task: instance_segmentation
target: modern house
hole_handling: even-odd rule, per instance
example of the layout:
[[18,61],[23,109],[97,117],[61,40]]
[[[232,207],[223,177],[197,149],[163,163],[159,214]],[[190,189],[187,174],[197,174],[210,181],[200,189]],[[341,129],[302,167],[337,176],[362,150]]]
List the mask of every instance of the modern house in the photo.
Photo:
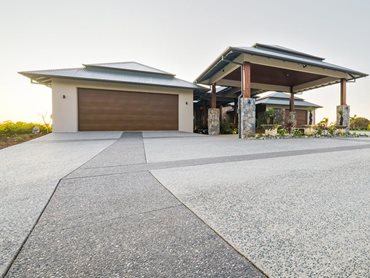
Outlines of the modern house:
[[[53,130],[57,132],[65,132],[111,130],[175,130],[193,132],[193,101],[196,109],[207,109],[207,123],[209,134],[218,134],[220,130],[220,110],[218,106],[227,103],[235,103],[239,127],[239,137],[243,138],[254,135],[259,111],[257,105],[266,106],[268,101],[277,101],[278,97],[262,98],[257,95],[270,91],[289,93],[289,110],[285,109],[284,119],[293,127],[300,125],[302,110],[299,105],[302,100],[294,97],[297,93],[333,84],[340,83],[340,102],[337,108],[337,122],[349,128],[349,107],[346,101],[346,82],[367,76],[367,74],[325,62],[323,58],[278,46],[256,44],[251,47],[228,47],[193,83],[179,79],[173,74],[134,62],[95,64],[86,64],[80,68],[19,72],[35,83],[46,85],[52,88]],[[208,89],[203,86],[211,86],[211,92],[207,93]],[[217,86],[223,86],[223,90],[217,90]],[[284,97],[284,106],[288,100]],[[209,104],[202,106],[205,102]]]
[[81,68],[63,69],[19,72],[31,79],[35,83],[42,84],[52,88],[52,102],[53,132],[136,130],[176,130],[188,132],[193,132],[193,97],[205,90],[190,82],[179,79],[173,74],[135,62],[125,62],[121,63],[88,64]]

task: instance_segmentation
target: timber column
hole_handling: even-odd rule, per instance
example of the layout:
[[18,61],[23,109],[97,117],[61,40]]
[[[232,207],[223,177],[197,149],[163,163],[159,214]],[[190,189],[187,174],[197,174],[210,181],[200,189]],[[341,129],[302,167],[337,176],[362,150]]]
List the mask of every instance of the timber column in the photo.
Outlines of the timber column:
[[212,84],[211,89],[211,108],[208,109],[208,134],[211,135],[219,135],[220,133],[220,109],[217,109],[216,104],[216,84]]
[[342,127],[344,128],[346,132],[349,132],[350,126],[350,107],[347,103],[346,98],[346,79],[341,79],[340,94],[340,104],[337,108],[337,126]]
[[238,106],[239,120],[239,138],[243,138],[242,139],[255,136],[256,111],[255,99],[251,97],[251,70],[250,63],[244,63],[242,66],[242,94],[239,100]]

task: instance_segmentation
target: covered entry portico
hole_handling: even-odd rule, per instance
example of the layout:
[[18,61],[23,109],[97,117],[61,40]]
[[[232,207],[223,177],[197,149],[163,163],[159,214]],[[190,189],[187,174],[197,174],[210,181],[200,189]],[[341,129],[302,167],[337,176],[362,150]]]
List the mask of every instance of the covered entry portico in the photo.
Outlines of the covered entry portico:
[[[333,84],[340,83],[340,91],[339,104],[337,108],[337,124],[349,129],[349,106],[346,100],[346,81],[353,81],[359,78],[367,76],[367,74],[325,62],[323,58],[278,46],[256,44],[252,47],[229,47],[196,79],[197,83],[211,86],[211,107],[208,111],[208,130],[210,135],[219,133],[219,113],[216,107],[217,97],[227,98],[238,103],[239,131],[239,137],[244,138],[255,135],[255,122],[256,118],[255,107],[255,96],[262,92],[270,91],[287,92],[291,94],[288,122],[293,129],[296,125],[296,117],[294,103],[294,94],[305,91]],[[230,87],[230,90],[224,90],[222,95],[216,94],[216,85]]]

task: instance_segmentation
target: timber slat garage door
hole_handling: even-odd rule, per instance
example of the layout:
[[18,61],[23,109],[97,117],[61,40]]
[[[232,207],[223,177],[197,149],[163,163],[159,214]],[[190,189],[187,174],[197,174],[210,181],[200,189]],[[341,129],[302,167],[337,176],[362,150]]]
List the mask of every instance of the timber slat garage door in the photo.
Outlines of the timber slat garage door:
[[178,130],[178,95],[119,91],[108,90],[86,89],[78,89],[78,118],[80,131],[114,131],[137,130]]

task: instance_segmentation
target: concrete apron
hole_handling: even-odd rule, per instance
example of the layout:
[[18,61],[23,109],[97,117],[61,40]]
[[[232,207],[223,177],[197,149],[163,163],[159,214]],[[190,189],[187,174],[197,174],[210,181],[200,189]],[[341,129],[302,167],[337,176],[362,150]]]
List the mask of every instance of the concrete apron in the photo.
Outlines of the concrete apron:
[[239,138],[244,139],[244,138],[253,137],[255,136],[256,113],[256,111],[255,98],[240,98],[239,101],[239,108],[238,112],[239,120]]

